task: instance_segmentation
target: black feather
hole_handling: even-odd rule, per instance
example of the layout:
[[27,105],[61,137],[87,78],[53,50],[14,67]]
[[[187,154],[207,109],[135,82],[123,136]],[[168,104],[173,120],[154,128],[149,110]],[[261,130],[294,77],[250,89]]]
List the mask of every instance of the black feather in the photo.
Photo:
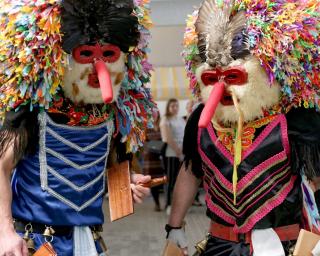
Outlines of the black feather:
[[138,19],[133,14],[133,0],[62,0],[62,20],[63,48],[67,53],[71,53],[74,48],[82,44],[94,44],[98,42],[110,43],[118,46],[123,52],[127,52],[131,46],[136,46],[140,35],[138,29]]
[[206,62],[207,57],[206,54],[206,45],[203,43],[200,44],[201,41],[199,40],[198,48],[199,50],[199,54],[200,58],[203,63]]
[[244,31],[239,31],[234,37],[232,41],[231,56],[232,58],[236,60],[237,59],[244,58],[249,55],[250,55],[250,51],[248,48],[248,37],[245,33]]

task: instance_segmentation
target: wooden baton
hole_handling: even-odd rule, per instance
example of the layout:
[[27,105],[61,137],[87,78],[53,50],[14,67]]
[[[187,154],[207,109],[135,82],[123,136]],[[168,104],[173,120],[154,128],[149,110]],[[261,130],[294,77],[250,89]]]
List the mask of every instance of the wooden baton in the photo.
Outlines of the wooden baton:
[[147,188],[151,188],[161,185],[166,184],[168,180],[166,175],[162,177],[158,178],[155,178],[150,181],[146,183],[142,183],[138,184],[140,185]]

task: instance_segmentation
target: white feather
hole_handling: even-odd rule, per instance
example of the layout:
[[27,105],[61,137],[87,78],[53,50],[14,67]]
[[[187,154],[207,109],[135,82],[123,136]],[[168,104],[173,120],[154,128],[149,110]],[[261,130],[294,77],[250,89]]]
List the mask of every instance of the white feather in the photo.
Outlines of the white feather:
[[205,49],[206,62],[212,66],[220,65],[221,66],[226,66],[233,60],[231,56],[232,42],[235,34],[243,30],[246,25],[246,15],[242,12],[238,12],[235,16],[231,17],[232,12],[233,2],[225,3],[223,7],[218,7],[215,0],[205,0],[199,10],[199,15],[196,24],[196,28],[199,39],[199,49]]

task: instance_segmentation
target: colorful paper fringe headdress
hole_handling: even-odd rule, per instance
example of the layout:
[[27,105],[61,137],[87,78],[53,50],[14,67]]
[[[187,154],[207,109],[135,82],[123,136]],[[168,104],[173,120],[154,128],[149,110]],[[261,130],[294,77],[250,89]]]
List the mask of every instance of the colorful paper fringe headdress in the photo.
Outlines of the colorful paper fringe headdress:
[[[83,43],[89,43],[98,38],[100,41],[118,45],[127,55],[126,71],[117,105],[120,132],[123,136],[123,141],[127,142],[127,151],[136,151],[138,147],[142,145],[144,138],[144,131],[152,123],[152,110],[154,106],[149,90],[144,85],[149,82],[151,65],[148,63],[147,56],[151,22],[149,15],[149,0],[80,0],[76,1],[64,0],[1,0],[0,5],[0,118],[2,122],[6,111],[18,110],[20,105],[30,105],[31,112],[34,107],[45,109],[50,108],[54,96],[58,93],[63,81],[64,70],[68,65],[68,57],[67,52],[71,51],[73,47]],[[102,20],[101,24],[93,24],[91,14],[95,13]],[[133,11],[132,15],[128,15],[129,10]]]
[[[215,16],[221,15],[220,20],[224,18],[231,22],[233,17],[239,12],[243,12],[246,19],[245,24],[245,28],[241,35],[237,34],[237,38],[233,38],[232,44],[237,45],[241,40],[245,40],[246,49],[253,55],[259,58],[271,81],[277,80],[282,87],[282,95],[281,104],[284,112],[293,106],[315,107],[319,108],[320,102],[320,2],[316,0],[306,0],[302,1],[290,0],[286,1],[280,0],[206,0],[204,4],[214,6],[215,11],[211,14],[214,20],[218,20]],[[195,95],[199,93],[199,87],[196,80],[195,73],[196,67],[203,61],[203,50],[209,51],[209,57],[213,57],[214,51],[210,52],[210,46],[204,49],[200,38],[206,35],[199,35],[196,27],[197,21],[204,17],[199,17],[199,9],[188,18],[184,42],[185,49],[183,54],[185,59],[187,71],[191,81],[191,87]],[[227,12],[229,17],[222,17]]]

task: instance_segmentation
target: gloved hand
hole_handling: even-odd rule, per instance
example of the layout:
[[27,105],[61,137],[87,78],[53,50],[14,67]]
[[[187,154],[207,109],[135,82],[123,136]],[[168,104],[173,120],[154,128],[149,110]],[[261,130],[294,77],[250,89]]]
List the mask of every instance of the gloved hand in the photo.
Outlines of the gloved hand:
[[179,247],[181,248],[185,256],[189,255],[188,254],[188,250],[187,246],[188,246],[187,238],[185,233],[184,228],[173,228],[168,232],[167,239],[174,243]]

